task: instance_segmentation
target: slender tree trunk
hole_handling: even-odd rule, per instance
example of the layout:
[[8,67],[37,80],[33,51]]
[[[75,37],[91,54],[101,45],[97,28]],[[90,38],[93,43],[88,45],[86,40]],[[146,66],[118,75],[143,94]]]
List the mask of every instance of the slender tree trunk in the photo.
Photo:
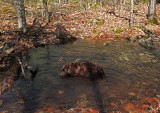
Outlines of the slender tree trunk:
[[62,20],[62,13],[61,4],[61,0],[59,0],[59,4],[60,14],[60,23]]
[[59,7],[61,4],[61,0],[57,1],[59,2]]
[[66,4],[68,3],[68,0],[63,0],[63,3]]
[[124,7],[126,3],[126,1],[125,0],[123,2]]
[[97,4],[97,0],[94,0],[95,4],[96,7]]
[[30,4],[31,14],[31,19],[33,17],[33,13],[32,6],[32,0],[30,0]]
[[87,0],[87,5],[89,10],[90,8],[90,4],[89,0]]
[[148,17],[146,18],[153,20],[153,19],[156,15],[156,0],[150,0],[150,1],[148,9]]
[[36,0],[36,18],[38,22],[39,20],[38,21],[38,16],[37,5],[38,1]]
[[17,13],[18,21],[18,26],[19,28],[23,28],[23,32],[26,33],[27,32],[26,23],[25,11],[24,4],[24,0],[15,0],[14,3],[15,8]]
[[116,12],[117,0],[114,0],[114,6]]
[[133,25],[133,0],[131,0],[131,9],[130,22],[130,27],[134,26]]
[[119,15],[121,18],[122,14],[122,0],[120,0],[120,6]]
[[47,1],[45,0],[43,0],[43,4],[44,12],[47,22],[49,22],[49,15],[48,10]]
[[80,0],[80,7],[83,8],[82,0]]

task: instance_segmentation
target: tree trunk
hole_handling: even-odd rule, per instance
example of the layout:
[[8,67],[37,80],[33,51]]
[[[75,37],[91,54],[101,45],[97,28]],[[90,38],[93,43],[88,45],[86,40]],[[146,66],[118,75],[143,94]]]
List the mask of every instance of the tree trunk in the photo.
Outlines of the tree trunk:
[[58,0],[59,4],[60,7],[61,4],[61,0]]
[[91,1],[87,0],[87,6],[89,10],[90,8],[90,2]]
[[156,15],[156,0],[150,0],[149,6],[148,9],[148,14],[147,18],[153,20],[153,19]]
[[32,6],[32,0],[30,0],[30,4],[31,14],[31,19],[33,17],[33,13]]
[[130,27],[134,26],[133,25],[133,0],[131,0],[131,9],[130,22]]
[[114,6],[116,12],[117,0],[114,0]]
[[119,15],[121,18],[122,14],[122,0],[120,0],[120,6]]
[[43,4],[44,12],[47,22],[49,22],[49,15],[48,10],[47,1],[45,0],[43,0]]
[[26,33],[27,32],[26,23],[25,11],[24,4],[24,0],[15,0],[14,3],[15,8],[17,13],[18,21],[18,26],[19,28],[23,28],[23,32]]
[[68,0],[63,0],[63,3],[66,4],[68,3]]
[[38,1],[36,0],[36,15],[37,21],[39,21],[38,16],[38,12],[37,7]]
[[80,0],[80,7],[83,8],[82,0]]

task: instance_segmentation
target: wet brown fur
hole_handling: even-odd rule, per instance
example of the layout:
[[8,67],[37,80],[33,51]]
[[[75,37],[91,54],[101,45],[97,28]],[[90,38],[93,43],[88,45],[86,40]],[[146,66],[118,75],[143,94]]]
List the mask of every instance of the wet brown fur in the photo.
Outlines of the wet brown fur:
[[102,67],[99,66],[94,63],[88,62],[77,62],[73,63],[66,64],[62,67],[61,72],[61,77],[65,77],[78,76],[90,78],[98,78],[96,77],[101,78],[102,78],[106,75],[105,74]]

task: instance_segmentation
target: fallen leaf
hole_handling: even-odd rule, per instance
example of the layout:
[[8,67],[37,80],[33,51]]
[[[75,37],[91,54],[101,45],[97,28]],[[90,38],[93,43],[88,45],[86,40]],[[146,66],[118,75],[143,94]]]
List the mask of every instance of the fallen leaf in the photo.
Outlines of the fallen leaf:
[[139,109],[147,110],[149,107],[149,105],[145,104],[142,105],[137,107]]
[[4,101],[0,100],[0,106],[4,103],[2,102]]
[[90,113],[99,113],[99,111],[92,109],[88,109],[92,112]]
[[63,58],[61,57],[59,58],[58,59],[59,62],[63,62]]
[[132,96],[136,96],[136,93],[132,92],[130,92],[129,95]]
[[63,94],[64,92],[64,90],[59,90],[58,92],[59,94]]
[[26,99],[23,97],[18,99],[18,103],[21,103],[22,104],[26,102]]
[[116,107],[117,105],[117,103],[113,103],[112,101],[111,106]]
[[80,104],[79,107],[84,108],[82,107],[86,107],[86,105],[82,104]]

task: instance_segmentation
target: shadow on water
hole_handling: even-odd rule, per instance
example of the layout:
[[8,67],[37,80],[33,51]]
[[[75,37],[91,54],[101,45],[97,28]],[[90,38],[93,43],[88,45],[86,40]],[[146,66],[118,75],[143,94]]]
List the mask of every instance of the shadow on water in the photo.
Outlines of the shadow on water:
[[24,105],[23,103],[24,107],[24,108],[22,112],[23,113],[27,112],[26,111],[31,113],[35,113],[37,109],[37,106],[41,105],[40,104],[40,103],[39,99],[38,94],[42,92],[36,91],[34,83],[34,80],[31,81],[30,82],[30,86],[28,90],[27,91],[28,94],[23,94],[24,93],[20,94],[23,96],[24,95],[26,96],[27,95],[27,97],[24,97],[27,99],[25,103],[24,101]]
[[103,95],[100,93],[99,88],[96,82],[96,80],[91,80],[91,81],[93,87],[92,88],[93,92],[95,95],[95,101],[98,107],[99,112],[101,113],[105,113],[103,102]]

